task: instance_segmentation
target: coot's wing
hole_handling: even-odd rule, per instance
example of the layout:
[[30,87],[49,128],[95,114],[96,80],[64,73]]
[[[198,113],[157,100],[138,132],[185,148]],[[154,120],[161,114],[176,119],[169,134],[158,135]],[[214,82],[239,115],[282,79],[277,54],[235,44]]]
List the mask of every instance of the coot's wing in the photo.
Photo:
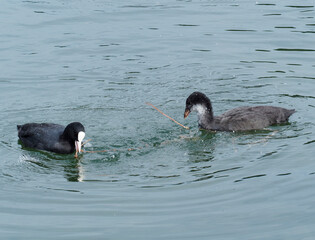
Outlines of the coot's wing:
[[251,107],[252,111],[256,113],[255,114],[256,116],[263,115],[267,117],[271,125],[276,124],[287,122],[289,117],[296,111],[293,109],[288,109],[280,107],[268,106],[257,106],[255,107]]
[[254,107],[241,107],[230,110],[218,117],[219,123],[225,130],[234,131],[242,131],[251,130],[262,129],[270,125],[281,123],[287,121],[290,115],[291,115],[296,111],[282,108],[278,107],[268,106],[256,106]]
[[64,129],[64,126],[56,124],[46,123],[40,123],[42,124],[34,123],[30,123],[22,125],[18,125],[18,135],[23,144],[27,147],[28,147],[45,150],[51,150],[58,140]]
[[220,118],[220,126],[224,127],[226,130],[231,131],[245,131],[249,130],[262,129],[270,125],[270,120],[267,115],[263,112],[258,111],[253,107],[240,107],[228,111],[221,115]]

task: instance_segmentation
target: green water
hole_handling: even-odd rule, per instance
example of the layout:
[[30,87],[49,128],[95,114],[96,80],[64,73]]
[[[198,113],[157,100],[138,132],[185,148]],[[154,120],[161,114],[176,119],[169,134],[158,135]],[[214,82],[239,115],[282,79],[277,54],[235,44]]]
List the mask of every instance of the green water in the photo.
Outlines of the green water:
[[[0,154],[0,239],[229,239],[314,239],[315,164],[314,160],[315,132],[314,120],[315,114],[314,76],[315,58],[315,26],[313,1],[271,1],[267,2],[243,1],[162,1],[156,2],[134,1],[47,1],[3,2],[0,11],[1,54],[0,59],[1,72],[0,81],[1,111]],[[297,109],[289,124],[271,127],[264,131],[240,133],[211,133],[198,130],[196,114],[191,114],[187,120],[183,119],[186,98],[195,90],[203,92],[212,100],[215,115],[235,107],[265,104]],[[86,139],[91,139],[85,150],[94,151],[108,149],[108,152],[82,154],[77,161],[72,155],[62,155],[25,149],[18,143],[16,125],[28,122],[51,122],[65,124],[79,120],[86,128]],[[144,103],[150,102],[183,124],[189,126],[190,130],[183,129]]]

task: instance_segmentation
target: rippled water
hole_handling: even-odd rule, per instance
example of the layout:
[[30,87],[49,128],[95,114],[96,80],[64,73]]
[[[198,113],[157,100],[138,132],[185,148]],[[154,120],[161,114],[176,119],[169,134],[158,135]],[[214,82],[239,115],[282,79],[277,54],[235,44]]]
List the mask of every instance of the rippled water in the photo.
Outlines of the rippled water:
[[[3,2],[0,10],[1,56],[0,93],[1,97],[0,168],[0,234],[3,239],[252,239],[313,239],[315,219],[313,210],[315,193],[313,183],[315,179],[314,137],[315,97],[314,93],[315,39],[314,1],[307,1],[190,1],[73,1],[34,1]],[[195,114],[183,121],[185,98],[196,89],[210,96],[216,115],[237,106],[267,104],[297,109],[288,124],[257,132],[235,133],[210,133],[198,130]],[[62,155],[25,149],[18,143],[16,125],[28,122],[51,122],[66,124],[73,121],[82,122],[91,141],[86,150],[110,150],[102,153],[85,153],[76,161],[72,155]],[[150,102],[182,123],[189,126],[190,130],[182,129],[144,103]]]

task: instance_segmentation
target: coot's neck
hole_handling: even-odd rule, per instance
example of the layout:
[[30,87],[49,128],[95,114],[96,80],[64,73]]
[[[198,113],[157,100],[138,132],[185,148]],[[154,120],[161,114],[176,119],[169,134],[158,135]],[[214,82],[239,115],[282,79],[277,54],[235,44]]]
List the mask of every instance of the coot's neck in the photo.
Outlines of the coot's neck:
[[71,136],[67,131],[64,131],[62,135],[60,137],[61,140],[69,143],[72,145],[74,145],[74,141],[75,142]]
[[68,146],[70,150],[68,151],[73,152],[75,151],[75,142],[68,133],[64,132],[63,133],[60,137],[60,139],[63,143],[63,144]]
[[212,106],[210,105],[206,107],[205,105],[196,105],[195,104],[194,109],[197,113],[198,119],[199,127],[205,129],[210,129],[214,118],[213,115]]

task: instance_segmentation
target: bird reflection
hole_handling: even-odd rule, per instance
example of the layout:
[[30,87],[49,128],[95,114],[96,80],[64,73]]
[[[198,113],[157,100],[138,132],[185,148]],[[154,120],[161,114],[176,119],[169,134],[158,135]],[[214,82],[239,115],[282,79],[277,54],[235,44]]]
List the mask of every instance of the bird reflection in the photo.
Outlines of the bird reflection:
[[65,164],[63,165],[64,169],[64,175],[66,179],[70,182],[80,182],[84,181],[84,169],[81,162],[80,163],[80,159],[74,159],[71,161],[67,163],[69,164]]
[[24,154],[20,156],[20,160],[24,162],[29,162],[41,168],[39,169],[45,170],[44,172],[48,174],[52,174],[57,172],[59,173],[61,167],[63,170],[65,179],[70,182],[81,182],[85,180],[84,169],[82,165],[81,160],[82,156],[77,157],[79,158],[74,158],[73,155],[64,155],[51,153],[49,152],[34,150],[27,149],[29,154]]

